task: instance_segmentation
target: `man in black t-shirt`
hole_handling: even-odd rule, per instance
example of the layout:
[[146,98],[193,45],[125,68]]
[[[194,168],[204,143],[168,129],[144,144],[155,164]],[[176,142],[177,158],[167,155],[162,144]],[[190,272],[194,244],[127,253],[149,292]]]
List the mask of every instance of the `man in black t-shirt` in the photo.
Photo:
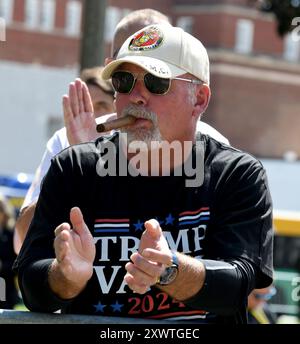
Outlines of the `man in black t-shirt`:
[[[210,98],[208,55],[202,43],[181,29],[163,25],[151,25],[139,31],[125,41],[116,60],[107,65],[103,72],[103,79],[111,78],[116,92],[117,117],[129,119],[119,134],[100,138],[96,142],[83,144],[68,148],[55,157],[44,180],[34,218],[15,266],[19,273],[19,280],[25,304],[32,310],[53,312],[59,309],[66,313],[96,314],[100,315],[193,321],[201,323],[246,323],[247,297],[251,290],[268,286],[272,281],[272,208],[265,172],[260,163],[250,155],[216,141],[207,135],[196,135],[196,123],[206,109]],[[66,99],[64,105],[72,113],[90,111],[89,97],[84,87],[77,83],[77,90]]]

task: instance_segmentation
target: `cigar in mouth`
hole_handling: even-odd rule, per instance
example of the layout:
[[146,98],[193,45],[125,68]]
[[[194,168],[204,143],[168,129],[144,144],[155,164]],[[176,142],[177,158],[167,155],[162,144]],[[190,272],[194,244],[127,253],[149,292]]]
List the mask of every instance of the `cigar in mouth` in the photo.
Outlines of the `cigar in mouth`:
[[97,132],[102,133],[100,132],[105,132],[119,129],[123,127],[129,126],[135,122],[137,118],[131,115],[127,115],[127,116],[122,117],[114,120],[99,124],[98,124],[96,128]]

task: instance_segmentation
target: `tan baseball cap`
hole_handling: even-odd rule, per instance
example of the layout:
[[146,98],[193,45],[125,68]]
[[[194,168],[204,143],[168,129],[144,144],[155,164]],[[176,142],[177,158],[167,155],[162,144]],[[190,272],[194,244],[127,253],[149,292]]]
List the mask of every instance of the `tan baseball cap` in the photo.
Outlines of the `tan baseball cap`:
[[147,26],[134,34],[127,39],[122,46],[117,56],[116,60],[108,64],[104,69],[102,73],[103,79],[109,79],[118,66],[125,62],[134,64],[146,70],[152,74],[162,78],[172,78],[187,73],[191,74],[209,85],[209,59],[206,49],[200,41],[180,28],[164,24],[156,24]]

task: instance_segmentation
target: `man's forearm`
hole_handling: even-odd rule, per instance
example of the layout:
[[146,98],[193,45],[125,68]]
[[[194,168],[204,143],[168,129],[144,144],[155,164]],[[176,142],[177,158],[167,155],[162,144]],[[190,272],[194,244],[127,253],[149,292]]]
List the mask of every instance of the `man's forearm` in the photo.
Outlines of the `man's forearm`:
[[30,263],[25,266],[22,266],[19,272],[19,285],[21,289],[24,303],[28,309],[32,311],[45,312],[53,312],[64,308],[70,304],[72,300],[65,300],[58,297],[52,290],[49,286],[49,282],[48,278],[49,270],[54,259],[44,259],[34,262]]
[[[193,308],[204,310],[218,314],[224,314],[231,315],[235,313],[240,306],[246,302],[248,293],[255,287],[256,269],[254,265],[248,261],[244,259],[226,261],[216,260],[203,260],[200,262],[193,258],[185,256],[187,265],[185,265],[183,255],[179,254],[179,265],[182,261],[184,266],[179,267],[178,277],[168,286],[160,288],[165,291],[171,296],[183,302]],[[201,269],[198,263],[202,265]]]
[[49,270],[48,279],[49,285],[51,289],[56,295],[62,299],[71,299],[75,297],[84,289],[86,285],[88,280],[83,280],[77,279],[76,281],[72,281],[66,278],[61,269],[57,260],[55,258]]
[[205,260],[200,261],[194,258],[178,253],[176,253],[179,263],[178,275],[172,283],[166,286],[155,285],[160,289],[164,291],[172,297],[187,304],[192,308],[204,310],[218,314],[234,315],[237,310],[245,301],[249,292],[255,287],[255,268],[249,261],[242,259],[229,261]]
[[205,268],[202,262],[194,258],[180,253],[176,253],[179,263],[178,274],[174,282],[169,285],[165,286],[155,285],[160,289],[168,293],[172,297],[180,301],[183,301],[192,297],[198,293],[201,289],[204,283],[205,277]]
[[16,254],[18,254],[24,241],[34,214],[36,206],[36,203],[32,203],[27,207],[22,210],[21,213],[18,218],[16,223],[14,237],[14,249]]

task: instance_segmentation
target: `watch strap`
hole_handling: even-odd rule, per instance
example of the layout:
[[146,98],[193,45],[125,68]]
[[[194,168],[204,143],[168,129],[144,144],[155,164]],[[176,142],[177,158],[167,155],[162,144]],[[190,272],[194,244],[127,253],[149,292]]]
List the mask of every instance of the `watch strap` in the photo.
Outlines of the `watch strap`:
[[157,284],[160,285],[167,285],[173,282],[177,276],[179,263],[178,258],[175,251],[171,251],[172,256],[172,260],[171,265],[167,266],[163,273],[161,275],[158,279]]

